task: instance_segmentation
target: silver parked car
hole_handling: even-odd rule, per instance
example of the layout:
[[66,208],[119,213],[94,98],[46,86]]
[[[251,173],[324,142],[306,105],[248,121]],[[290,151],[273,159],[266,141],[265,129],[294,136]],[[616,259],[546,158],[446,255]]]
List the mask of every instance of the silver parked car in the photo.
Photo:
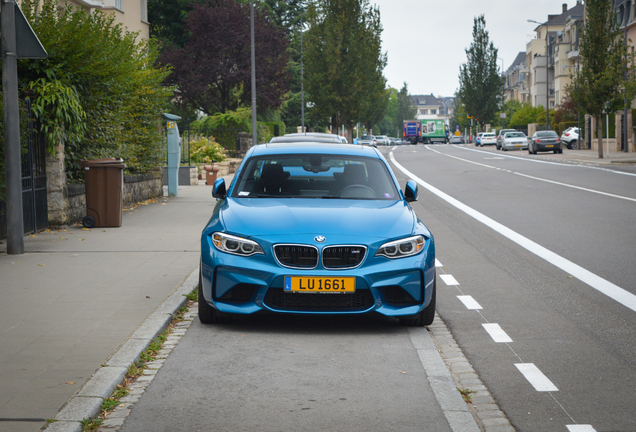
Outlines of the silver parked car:
[[505,151],[518,149],[519,150],[528,149],[528,140],[526,135],[523,132],[515,131],[513,132],[508,132],[504,134],[501,140],[501,148]]

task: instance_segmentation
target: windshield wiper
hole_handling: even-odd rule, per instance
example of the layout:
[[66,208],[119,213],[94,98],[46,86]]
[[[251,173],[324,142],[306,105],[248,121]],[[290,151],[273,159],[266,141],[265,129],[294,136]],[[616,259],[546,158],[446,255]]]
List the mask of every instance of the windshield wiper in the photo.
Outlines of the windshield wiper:
[[292,198],[293,196],[289,194],[279,194],[275,195],[271,194],[261,194],[263,193],[255,195],[258,198]]

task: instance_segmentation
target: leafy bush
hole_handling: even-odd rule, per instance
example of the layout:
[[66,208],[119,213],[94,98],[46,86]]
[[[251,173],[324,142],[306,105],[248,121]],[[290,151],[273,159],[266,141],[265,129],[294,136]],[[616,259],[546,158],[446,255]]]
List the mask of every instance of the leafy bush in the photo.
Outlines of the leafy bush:
[[54,154],[56,140],[64,140],[68,181],[83,181],[83,175],[79,164],[79,160],[103,157],[123,157],[130,172],[147,172],[161,165],[162,133],[160,114],[165,111],[173,94],[173,88],[160,85],[171,71],[167,68],[156,67],[158,48],[153,41],[138,41],[139,34],[126,31],[122,24],[114,24],[114,14],[95,11],[89,14],[82,8],[67,7],[58,10],[58,0],[25,0],[22,4],[23,12],[49,54],[47,59],[38,61],[20,60],[19,65],[20,86],[22,93],[33,97],[34,112],[49,140],[47,150]]
[[209,137],[199,136],[190,141],[190,157],[192,162],[197,163],[208,163],[224,161],[227,157],[225,150],[221,145],[214,140],[214,137]]

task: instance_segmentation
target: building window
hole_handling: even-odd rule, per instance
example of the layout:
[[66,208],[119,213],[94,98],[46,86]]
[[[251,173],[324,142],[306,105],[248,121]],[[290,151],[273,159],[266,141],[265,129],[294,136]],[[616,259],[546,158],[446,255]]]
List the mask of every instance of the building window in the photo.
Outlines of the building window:
[[142,0],[140,1],[141,7],[141,21],[145,23],[149,22],[148,21],[148,15],[147,4],[147,0]]
[[433,109],[431,110],[431,114],[437,114],[437,110]]
[[123,0],[115,0],[115,8],[121,11],[123,11]]

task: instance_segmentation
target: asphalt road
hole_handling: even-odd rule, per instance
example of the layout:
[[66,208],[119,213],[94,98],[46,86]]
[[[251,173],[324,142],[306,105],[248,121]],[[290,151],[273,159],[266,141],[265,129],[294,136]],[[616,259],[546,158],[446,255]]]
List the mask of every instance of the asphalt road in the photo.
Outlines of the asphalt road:
[[439,273],[448,283],[438,283],[438,310],[466,355],[517,431],[636,431],[635,397],[636,393],[636,266],[636,171],[633,167],[603,168],[564,163],[544,154],[530,156],[525,152],[500,152],[493,149],[477,149],[473,146],[419,145],[381,149],[388,159],[395,158],[394,170],[402,186],[408,178],[419,178],[420,198],[413,206],[435,236],[438,260],[444,265]]
[[196,319],[164,364],[124,424],[121,432],[176,431],[420,431],[424,429],[439,432],[451,431],[429,385],[421,362],[405,327],[401,327],[397,320],[376,315],[358,316],[286,316],[256,315],[236,318],[231,324],[204,326]]

